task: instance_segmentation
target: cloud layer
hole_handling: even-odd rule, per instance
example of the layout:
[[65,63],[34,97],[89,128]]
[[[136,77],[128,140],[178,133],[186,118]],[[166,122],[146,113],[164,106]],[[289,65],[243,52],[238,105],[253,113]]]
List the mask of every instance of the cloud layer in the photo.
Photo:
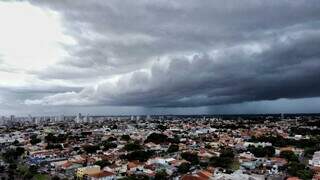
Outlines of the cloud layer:
[[31,5],[58,14],[64,35],[75,43],[60,42],[61,47],[65,53],[48,66],[24,71],[37,80],[32,85],[46,89],[46,93],[32,92],[32,96],[20,97],[22,103],[32,106],[54,105],[59,106],[115,106],[168,107],[188,107],[211,106],[268,100],[320,97],[320,40],[320,4],[317,0],[285,1],[272,0],[268,1],[254,1],[250,0],[238,1],[227,0],[221,1],[204,0],[200,2],[195,0],[176,1],[172,0],[144,0],[134,1],[130,0],[88,1],[80,1],[68,0],[62,1],[30,0]]

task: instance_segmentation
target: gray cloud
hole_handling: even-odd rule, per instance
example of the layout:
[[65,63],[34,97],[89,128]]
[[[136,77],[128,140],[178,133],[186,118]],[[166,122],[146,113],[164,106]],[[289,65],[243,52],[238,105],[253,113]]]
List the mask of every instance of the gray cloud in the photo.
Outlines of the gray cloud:
[[[182,3],[177,1],[120,1],[108,1],[108,3],[100,1],[76,1],[33,1],[36,5],[40,5],[54,9],[63,15],[66,32],[75,38],[79,44],[75,47],[69,47],[70,58],[66,59],[62,65],[69,67],[50,70],[44,70],[39,76],[45,78],[62,78],[60,79],[83,77],[82,73],[90,76],[107,76],[136,70],[158,57],[166,55],[193,52],[205,52],[212,49],[231,46],[271,36],[288,27],[301,24],[313,23],[318,20],[320,15],[319,10],[320,6],[317,1],[270,1],[266,2],[254,1],[201,1],[187,0]],[[70,74],[69,68],[75,66],[74,75]],[[96,73],[92,72],[92,68],[96,69]]]
[[318,70],[320,66],[320,23],[320,4],[317,0],[299,1],[279,1],[275,0],[267,1],[213,1],[205,0],[200,2],[192,0],[181,1],[135,1],[129,0],[121,1],[111,0],[107,2],[103,1],[44,1],[30,1],[35,5],[50,8],[62,14],[65,33],[75,38],[78,42],[77,46],[65,47],[71,55],[53,67],[33,72],[38,77],[42,79],[56,79],[75,82],[95,81],[93,85],[84,88],[80,91],[74,90],[53,94],[39,98],[27,98],[25,104],[60,105],[106,105],[160,107],[188,107],[230,104],[253,101],[315,97],[320,97],[320,74]]
[[88,105],[93,104],[156,106],[166,107],[179,106],[204,106],[237,103],[249,101],[269,100],[273,100],[281,98],[296,98],[315,97],[319,96],[320,86],[316,85],[320,82],[320,74],[317,70],[320,66],[319,58],[320,52],[316,47],[320,45],[320,32],[305,28],[301,29],[293,28],[291,32],[287,32],[282,35],[268,39],[258,43],[261,47],[255,47],[255,44],[246,44],[221,50],[216,53],[211,54],[205,53],[200,53],[191,57],[175,57],[158,61],[154,63],[150,69],[144,69],[122,75],[118,80],[111,82],[101,83],[94,87],[86,88],[78,93],[64,93],[46,97],[44,99],[27,101],[30,104],[47,104],[60,105],[71,104]]

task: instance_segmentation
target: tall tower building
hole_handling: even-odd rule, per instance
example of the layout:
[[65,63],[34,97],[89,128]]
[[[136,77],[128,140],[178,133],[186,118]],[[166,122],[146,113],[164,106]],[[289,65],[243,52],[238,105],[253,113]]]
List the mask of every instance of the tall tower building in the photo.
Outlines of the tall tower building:
[[15,121],[15,117],[16,116],[12,115],[10,117],[10,122],[14,122]]
[[76,118],[76,123],[81,123],[82,121],[82,117],[81,113],[79,113]]

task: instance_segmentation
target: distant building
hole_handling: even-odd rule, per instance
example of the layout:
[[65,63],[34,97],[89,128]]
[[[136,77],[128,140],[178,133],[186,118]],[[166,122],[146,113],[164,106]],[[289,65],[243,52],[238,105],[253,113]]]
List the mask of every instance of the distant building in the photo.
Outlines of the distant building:
[[79,113],[76,118],[76,123],[81,123],[82,121],[82,117],[81,113]]
[[10,122],[14,122],[15,121],[15,117],[16,116],[12,115],[10,117]]
[[313,156],[312,160],[309,160],[309,164],[312,166],[316,167],[320,167],[320,151],[316,151]]
[[76,172],[76,176],[80,178],[83,178],[84,175],[88,175],[97,174],[100,172],[100,166],[96,165],[92,166],[90,166],[78,168]]

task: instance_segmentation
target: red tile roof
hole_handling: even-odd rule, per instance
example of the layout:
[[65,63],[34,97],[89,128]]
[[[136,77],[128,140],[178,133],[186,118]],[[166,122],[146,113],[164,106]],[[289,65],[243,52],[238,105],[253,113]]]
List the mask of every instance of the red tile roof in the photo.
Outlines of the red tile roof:
[[100,171],[100,172],[95,174],[91,174],[89,175],[90,177],[99,178],[103,177],[114,176],[115,174],[111,172],[107,171]]

